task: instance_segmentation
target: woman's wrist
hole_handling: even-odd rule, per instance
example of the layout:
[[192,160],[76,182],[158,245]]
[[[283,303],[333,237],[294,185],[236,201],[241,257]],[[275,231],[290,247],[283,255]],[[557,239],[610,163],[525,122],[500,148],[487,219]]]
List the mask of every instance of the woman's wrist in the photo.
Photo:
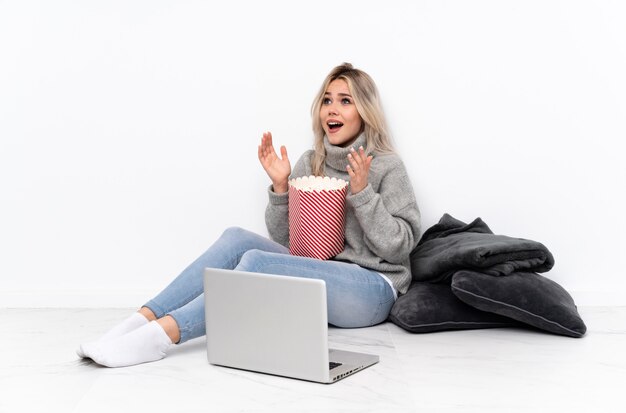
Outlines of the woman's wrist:
[[273,192],[276,193],[284,193],[288,191],[288,182],[286,181],[278,183],[274,183],[272,184]]

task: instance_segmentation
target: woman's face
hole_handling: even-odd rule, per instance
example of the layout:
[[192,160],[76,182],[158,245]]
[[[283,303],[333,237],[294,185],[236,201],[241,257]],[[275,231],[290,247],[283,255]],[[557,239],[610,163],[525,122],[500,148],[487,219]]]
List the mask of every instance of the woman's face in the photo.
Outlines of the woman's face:
[[346,81],[342,79],[336,79],[330,83],[323,98],[320,113],[321,123],[330,143],[337,146],[347,147],[355,141],[361,131],[362,125],[362,120],[357,110]]

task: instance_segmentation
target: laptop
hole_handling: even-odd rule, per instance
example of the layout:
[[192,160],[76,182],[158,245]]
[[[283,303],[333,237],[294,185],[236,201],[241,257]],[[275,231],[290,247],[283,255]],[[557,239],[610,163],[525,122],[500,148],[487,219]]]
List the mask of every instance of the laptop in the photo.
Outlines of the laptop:
[[326,291],[325,281],[321,280],[228,270],[206,268],[204,274],[207,356],[210,364],[322,383],[333,383],[379,362],[379,356],[339,350],[329,350]]

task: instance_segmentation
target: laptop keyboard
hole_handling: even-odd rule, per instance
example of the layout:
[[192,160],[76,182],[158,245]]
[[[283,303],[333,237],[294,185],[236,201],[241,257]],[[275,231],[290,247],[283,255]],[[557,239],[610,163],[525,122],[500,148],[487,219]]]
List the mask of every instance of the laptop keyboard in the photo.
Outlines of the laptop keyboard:
[[329,362],[329,369],[332,370],[332,369],[342,365],[342,363],[333,362]]

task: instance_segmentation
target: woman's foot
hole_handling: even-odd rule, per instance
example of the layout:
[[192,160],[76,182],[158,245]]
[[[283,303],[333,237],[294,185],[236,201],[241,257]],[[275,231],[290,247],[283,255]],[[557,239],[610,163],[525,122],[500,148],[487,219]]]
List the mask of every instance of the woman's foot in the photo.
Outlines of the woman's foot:
[[172,341],[160,324],[155,321],[151,321],[143,326],[136,329],[121,336],[117,337],[85,344],[81,346],[84,356],[90,358],[99,364],[108,367],[121,367],[134,365],[159,360],[165,357],[167,349],[172,345]]
[[[136,312],[114,327],[97,340],[96,342],[105,341],[122,336],[130,332],[147,324],[150,320],[155,318],[153,314],[151,319],[150,316],[141,311],[145,309],[144,306],[140,311]],[[81,344],[76,352],[82,358],[86,357],[83,347],[87,345],[90,345],[94,342]]]

